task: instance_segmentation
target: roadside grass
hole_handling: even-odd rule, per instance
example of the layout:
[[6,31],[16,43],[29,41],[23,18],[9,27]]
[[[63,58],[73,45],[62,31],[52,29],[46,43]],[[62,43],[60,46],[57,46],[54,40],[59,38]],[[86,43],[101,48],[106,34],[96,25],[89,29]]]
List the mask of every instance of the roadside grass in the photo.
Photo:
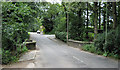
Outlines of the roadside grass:
[[120,56],[116,54],[105,52],[98,50],[97,49],[94,45],[95,44],[87,44],[83,46],[82,45],[82,50],[90,52],[95,54],[100,55],[107,57],[108,57],[119,60],[120,58]]

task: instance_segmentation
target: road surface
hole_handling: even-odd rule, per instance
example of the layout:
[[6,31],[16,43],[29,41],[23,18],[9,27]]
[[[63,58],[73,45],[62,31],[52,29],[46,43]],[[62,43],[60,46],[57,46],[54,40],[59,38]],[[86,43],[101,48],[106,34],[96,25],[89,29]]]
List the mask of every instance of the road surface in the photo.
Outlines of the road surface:
[[31,33],[31,39],[35,40],[36,42],[37,40],[37,49],[38,51],[36,55],[35,62],[34,60],[35,67],[39,68],[43,67],[44,68],[117,68],[118,66],[118,62],[112,59],[111,59],[101,56],[86,52],[79,49],[68,46],[67,44],[53,38],[56,36],[52,35],[42,35],[34,33]]
[[[72,46],[69,46],[65,43],[59,40],[55,39],[55,36],[53,35],[42,35],[35,33],[31,33],[30,38],[36,41],[37,46],[37,50],[34,51],[36,51],[35,55],[36,53],[34,60],[32,60],[16,63],[2,67],[5,68],[118,68],[118,62],[115,60],[111,59],[98,55],[93,54],[88,52],[83,51],[79,49],[71,47]],[[28,58],[32,56],[33,55],[28,55],[30,56],[26,58]]]

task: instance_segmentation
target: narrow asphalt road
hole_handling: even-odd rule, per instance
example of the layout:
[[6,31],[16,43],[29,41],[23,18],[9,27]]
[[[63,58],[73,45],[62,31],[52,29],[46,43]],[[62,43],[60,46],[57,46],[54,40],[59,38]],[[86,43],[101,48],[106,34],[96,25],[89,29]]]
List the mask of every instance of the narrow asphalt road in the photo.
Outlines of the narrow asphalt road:
[[34,64],[35,68],[117,68],[118,66],[118,62],[112,59],[111,59],[101,56],[86,52],[76,48],[71,47],[64,43],[58,40],[54,39],[54,35],[42,35],[34,33],[31,33],[31,39],[35,40],[37,43],[37,49],[38,53],[37,51],[35,59],[34,62]]

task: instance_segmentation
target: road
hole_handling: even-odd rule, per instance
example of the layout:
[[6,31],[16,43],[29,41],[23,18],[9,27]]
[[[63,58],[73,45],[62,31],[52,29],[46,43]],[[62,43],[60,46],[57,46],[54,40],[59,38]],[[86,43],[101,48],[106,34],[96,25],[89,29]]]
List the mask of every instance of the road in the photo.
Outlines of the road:
[[[30,36],[31,39],[36,41],[37,49],[32,51],[29,55],[27,52],[26,54],[28,55],[22,58],[24,58],[31,59],[31,57],[33,58],[34,54],[35,56],[33,60],[29,60],[11,64],[10,65],[6,65],[4,66],[3,64],[3,68],[114,68],[118,68],[118,61],[108,58],[98,55],[93,54],[88,52],[83,51],[79,49],[71,47],[72,46],[69,46],[65,43],[57,39],[56,40],[54,35],[42,35],[35,33],[31,33]],[[107,69],[105,70],[109,70],[111,69]],[[33,51],[33,54],[30,54],[32,53]],[[83,69],[85,70],[87,69]],[[95,70],[97,69],[93,69]]]
[[111,59],[98,55],[93,54],[88,52],[83,51],[79,49],[71,47],[72,46],[69,46],[65,43],[58,40],[54,38],[54,35],[42,35],[34,33],[31,33],[31,39],[35,40],[37,43],[37,47],[38,53],[37,51],[34,63],[35,68],[117,68],[118,66],[118,62],[115,60]]

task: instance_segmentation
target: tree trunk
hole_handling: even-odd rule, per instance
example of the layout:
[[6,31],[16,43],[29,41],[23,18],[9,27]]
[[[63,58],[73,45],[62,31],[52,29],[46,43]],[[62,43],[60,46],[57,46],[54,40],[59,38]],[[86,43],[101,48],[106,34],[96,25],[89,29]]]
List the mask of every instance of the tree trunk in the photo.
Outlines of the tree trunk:
[[101,29],[101,2],[99,2],[99,29]]
[[[118,16],[117,20],[120,19],[120,2],[118,2],[118,13],[117,18]],[[117,24],[120,24],[120,21],[117,21]]]
[[107,5],[107,9],[108,7],[107,12],[108,10],[107,17],[106,21],[107,19],[107,28],[110,28],[109,23],[109,18],[110,14],[108,13],[112,13],[110,11],[110,3],[108,1]]
[[106,22],[105,19],[106,17],[105,12],[104,10],[103,19],[103,29],[105,32],[105,26]]
[[94,40],[96,40],[97,36],[97,16],[98,18],[97,11],[98,11],[97,8],[97,2],[94,2],[94,19],[95,17],[94,22]]
[[113,29],[115,29],[117,20],[116,13],[116,2],[112,2],[112,6],[113,18]]
[[[78,15],[79,21],[78,19],[79,25],[77,26],[81,27],[83,26],[81,23],[81,14],[82,10],[80,9],[79,8]],[[80,34],[82,33],[78,32],[78,36],[82,35]]]
[[[107,28],[109,28],[109,13],[107,13]],[[109,11],[109,8],[108,9]]]
[[[82,13],[81,7],[78,12],[79,21],[80,23],[81,17],[81,11]],[[81,2],[79,2],[78,4],[79,6]]]
[[88,20],[89,22],[88,16],[89,12],[88,14],[88,1],[87,4],[87,33],[86,34],[88,39]]
[[[106,28],[106,12],[107,11],[103,10],[103,28],[104,32]],[[105,6],[106,8],[106,4],[104,4]]]

